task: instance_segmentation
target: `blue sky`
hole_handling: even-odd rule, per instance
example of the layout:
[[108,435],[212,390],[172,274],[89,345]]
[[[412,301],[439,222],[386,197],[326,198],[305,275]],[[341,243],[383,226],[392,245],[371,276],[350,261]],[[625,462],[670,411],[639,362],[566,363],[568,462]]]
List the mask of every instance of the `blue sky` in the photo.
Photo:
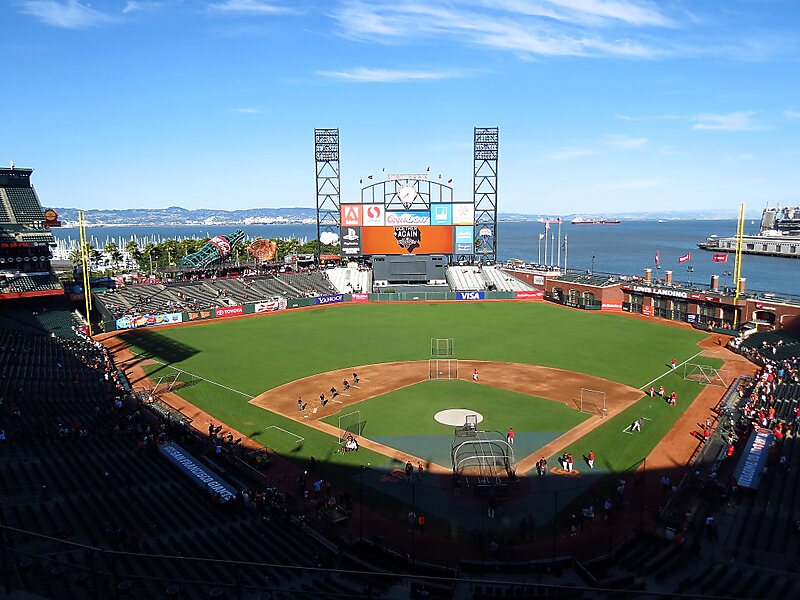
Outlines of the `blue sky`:
[[45,205],[92,208],[181,206],[202,207],[312,206],[314,202],[313,127],[340,127],[343,200],[358,198],[359,179],[383,173],[430,171],[453,179],[457,199],[471,200],[473,126],[500,127],[500,211],[551,214],[736,208],[741,200],[757,211],[767,203],[800,203],[800,7],[798,0],[651,1],[643,0],[330,0],[326,2],[279,0],[102,0],[2,0],[0,50],[2,57],[0,162],[35,167],[34,182]]

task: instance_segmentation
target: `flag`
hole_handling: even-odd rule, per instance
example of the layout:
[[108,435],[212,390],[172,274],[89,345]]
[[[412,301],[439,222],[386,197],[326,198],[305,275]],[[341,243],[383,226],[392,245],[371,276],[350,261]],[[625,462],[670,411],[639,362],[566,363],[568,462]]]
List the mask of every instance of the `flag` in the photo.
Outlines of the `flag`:
[[726,254],[713,254],[712,257],[712,262],[719,263],[727,263],[728,255]]
[[544,233],[540,233],[539,236],[539,240],[543,239],[545,236],[545,234]]
[[660,266],[660,254],[659,250],[656,250],[655,257],[655,264],[656,266]]
[[678,257],[678,263],[684,263],[690,261],[691,257],[691,253],[687,252],[685,255]]

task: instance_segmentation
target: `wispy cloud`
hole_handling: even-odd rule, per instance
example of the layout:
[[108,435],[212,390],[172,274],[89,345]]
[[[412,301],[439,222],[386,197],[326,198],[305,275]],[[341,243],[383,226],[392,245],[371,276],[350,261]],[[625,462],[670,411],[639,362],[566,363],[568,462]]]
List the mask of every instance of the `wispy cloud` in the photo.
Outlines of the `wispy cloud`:
[[366,2],[359,0],[345,0],[332,12],[343,36],[350,38],[380,44],[407,43],[413,39],[445,40],[516,52],[522,56],[590,56],[653,57],[663,53],[663,49],[651,44],[651,38],[639,35],[638,28],[671,27],[673,22],[652,4],[644,2],[635,3],[628,0],[492,0],[434,0],[424,3],[413,0],[398,0],[394,2]]
[[794,119],[800,119],[800,111],[793,110],[789,109],[785,110],[782,113],[785,118]]
[[161,8],[163,6],[163,2],[159,1],[139,0],[129,0],[126,4],[122,11],[124,14],[154,10]]
[[460,78],[469,75],[470,71],[458,69],[440,70],[399,70],[360,67],[349,70],[339,71],[317,71],[318,74],[329,78],[358,83],[396,83],[450,79]]
[[691,118],[694,123],[692,128],[696,130],[717,131],[750,131],[760,128],[757,124],[753,122],[752,117],[755,113],[751,111],[740,111],[721,114],[701,114]]
[[33,16],[45,23],[52,26],[69,29],[86,29],[111,23],[119,19],[114,16],[100,11],[76,0],[25,0],[21,5],[21,12]]
[[621,134],[612,135],[606,136],[603,141],[607,145],[623,149],[636,149],[641,148],[648,144],[649,140],[644,137],[633,137]]
[[565,147],[546,155],[546,158],[553,160],[570,160],[583,157],[597,154],[597,152],[591,148],[571,147]]
[[298,14],[298,10],[289,6],[276,4],[268,0],[227,0],[223,2],[210,3],[207,8],[212,11],[234,14],[251,15],[267,15]]
[[253,107],[243,107],[237,108],[230,109],[230,112],[233,112],[241,114],[262,114],[263,110],[259,108]]

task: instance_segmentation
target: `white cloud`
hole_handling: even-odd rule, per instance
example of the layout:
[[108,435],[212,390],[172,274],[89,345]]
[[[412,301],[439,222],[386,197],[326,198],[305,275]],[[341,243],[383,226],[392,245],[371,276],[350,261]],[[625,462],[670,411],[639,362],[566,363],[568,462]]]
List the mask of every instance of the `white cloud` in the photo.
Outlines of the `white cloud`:
[[269,15],[294,14],[298,12],[296,9],[286,6],[275,4],[268,0],[227,0],[223,2],[213,3],[208,5],[208,9],[214,11],[235,14],[260,15]]
[[570,147],[566,147],[548,154],[545,157],[554,160],[569,160],[583,157],[597,154],[596,151],[589,148]]
[[263,113],[262,109],[253,107],[242,107],[238,108],[231,109],[231,113],[232,112],[243,114],[259,114]]
[[465,76],[469,73],[463,70],[455,69],[434,71],[418,70],[398,70],[367,68],[360,67],[349,70],[343,71],[317,71],[318,75],[340,80],[359,83],[396,83],[460,78]]
[[748,131],[758,129],[758,126],[752,121],[753,111],[740,111],[721,114],[701,114],[691,118],[694,123],[692,128],[696,130],[717,131]]
[[623,134],[607,135],[604,140],[604,143],[611,146],[623,149],[635,149],[643,147],[648,144],[649,139],[642,137],[633,137]]
[[783,111],[783,116],[790,119],[800,119],[800,111],[790,110],[792,109],[788,109]]
[[[664,54],[663,50],[651,45],[649,39],[636,40],[629,30],[634,24],[665,25],[670,21],[653,8],[646,8],[625,0],[610,1],[594,0],[557,0],[547,3],[524,0],[504,0],[499,4],[489,0],[432,1],[423,4],[414,0],[369,3],[358,0],[345,0],[332,14],[344,36],[363,41],[385,44],[407,43],[414,39],[447,40],[524,54],[544,56],[616,56],[632,58],[645,58]],[[613,27],[607,35],[603,30],[609,20],[625,29],[620,32]],[[602,20],[592,23],[593,27],[586,27],[588,17]]]
[[22,12],[35,17],[47,24],[57,27],[69,29],[83,29],[95,27],[114,22],[117,18],[93,8],[76,0],[25,0],[21,6]]

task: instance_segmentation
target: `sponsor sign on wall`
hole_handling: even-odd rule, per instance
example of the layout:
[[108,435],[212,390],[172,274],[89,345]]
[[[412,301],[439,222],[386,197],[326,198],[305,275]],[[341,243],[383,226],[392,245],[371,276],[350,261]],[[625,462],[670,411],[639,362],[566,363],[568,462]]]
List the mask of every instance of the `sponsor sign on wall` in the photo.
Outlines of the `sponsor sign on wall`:
[[135,317],[126,317],[116,320],[115,324],[117,329],[130,329],[176,323],[182,322],[182,313],[168,313],[170,314],[146,315]]
[[647,316],[652,316],[653,312],[652,311],[652,306],[648,305],[643,305],[642,308],[642,315]]
[[369,227],[361,229],[362,245],[362,253],[366,255],[443,254],[453,254],[453,226],[401,226]]
[[358,303],[364,303],[369,302],[369,293],[351,293],[351,301]]
[[362,205],[343,205],[340,206],[341,226],[353,226],[360,227],[362,222]]
[[759,427],[755,427],[751,433],[744,452],[736,468],[735,475],[739,486],[754,489],[758,487],[761,473],[767,461],[769,450],[773,443],[773,434],[770,430]]
[[601,310],[619,310],[621,311],[623,307],[621,303],[602,302],[601,306]]
[[460,291],[456,293],[457,300],[484,300],[484,291]]
[[431,225],[452,225],[452,204],[431,204],[430,210],[431,216]]
[[473,234],[473,228],[470,226],[455,226],[455,254],[472,254],[474,241]]
[[431,220],[429,211],[403,211],[401,212],[387,211],[385,215],[385,222],[387,226],[402,225],[430,225]]
[[315,301],[317,305],[325,305],[335,303],[339,303],[343,301],[343,294],[338,294],[334,295],[328,295],[316,297]]
[[225,317],[243,315],[243,306],[237,306],[219,307],[215,309],[215,317]]
[[346,226],[341,228],[341,240],[342,256],[359,256],[361,253],[361,227],[352,227]]
[[192,321],[212,318],[213,314],[212,310],[203,310],[199,311],[193,311],[187,313],[187,320]]
[[285,298],[281,298],[275,301],[263,302],[259,302],[254,304],[254,313],[270,312],[287,309],[287,302]]
[[385,207],[381,204],[364,204],[362,211],[362,222],[363,226],[385,226]]
[[531,290],[529,291],[519,291],[515,292],[515,298],[525,300],[543,300],[544,296],[544,290]]
[[545,284],[545,280],[544,276],[540,275],[534,275],[533,278],[533,284],[536,285],[543,285]]
[[453,211],[452,221],[454,225],[474,225],[474,204],[461,203],[461,204],[452,204],[452,213]]

